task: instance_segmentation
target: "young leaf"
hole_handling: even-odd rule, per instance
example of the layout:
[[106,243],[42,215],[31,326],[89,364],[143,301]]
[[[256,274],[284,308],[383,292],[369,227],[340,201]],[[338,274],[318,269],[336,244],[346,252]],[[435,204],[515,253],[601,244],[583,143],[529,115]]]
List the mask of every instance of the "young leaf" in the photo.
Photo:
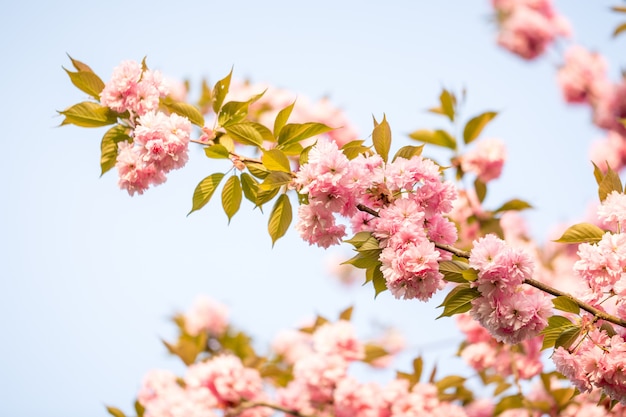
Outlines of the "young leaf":
[[218,143],[204,148],[204,151],[207,157],[215,159],[227,159],[231,156],[228,150],[223,144]]
[[444,89],[440,95],[440,99],[441,109],[442,113],[448,117],[451,122],[453,122],[455,117],[455,113],[456,99],[451,93]]
[[171,113],[175,113],[181,116],[188,118],[190,122],[200,127],[204,127],[205,122],[204,118],[198,109],[194,106],[190,104],[182,102],[177,102],[167,98],[161,100],[161,104]]
[[600,201],[604,201],[608,195],[614,191],[621,193],[623,192],[623,187],[619,175],[614,171],[607,165],[607,172],[599,186],[598,190]]
[[548,325],[540,332],[543,336],[542,350],[554,347],[556,341],[558,337],[562,334],[564,330],[575,327],[572,322],[568,319],[562,316],[555,315],[548,318]]
[[390,355],[383,347],[374,344],[366,343],[364,346],[365,356],[362,360],[363,362],[371,364],[373,362],[377,359]]
[[390,148],[391,144],[391,132],[389,124],[386,120],[385,114],[381,123],[375,126],[372,134],[373,144],[376,151],[380,155],[384,161],[387,161]]
[[276,117],[274,124],[273,131],[274,136],[278,138],[284,126],[286,125],[289,118],[295,105],[295,100],[293,103],[286,107],[280,110]]
[[508,396],[501,399],[496,406],[492,415],[496,416],[500,414],[509,409],[514,409],[523,408],[524,402],[524,397],[520,394],[516,394],[514,395]]
[[622,23],[615,28],[612,34],[613,37],[615,37],[622,33],[622,32],[626,31],[626,22],[624,23]]
[[265,177],[264,182],[259,185],[259,190],[265,191],[272,189],[278,189],[283,186],[291,182],[292,178],[290,174],[285,172],[277,171],[272,171]]
[[340,320],[344,320],[349,321],[351,318],[353,311],[353,306],[350,306],[340,313],[339,318]]
[[449,316],[466,312],[470,310],[472,306],[472,300],[480,296],[478,289],[469,287],[469,284],[460,284],[452,289],[448,294],[441,305],[438,307],[444,307],[444,311],[438,318]]
[[80,61],[73,58],[68,54],[68,56],[70,59],[74,67],[77,71],[84,72],[92,72],[93,74],[93,70],[86,64]]
[[383,275],[380,269],[381,263],[377,262],[376,264],[366,269],[366,282],[372,282],[375,292],[375,298],[381,293],[387,290],[386,280]]
[[469,144],[478,137],[484,128],[497,114],[497,112],[485,112],[471,119],[465,126],[463,135],[465,144]]
[[109,108],[93,102],[82,102],[72,106],[65,110],[57,112],[65,116],[65,118],[62,122],[61,125],[73,124],[82,127],[100,127],[110,125],[117,122],[117,113],[113,112]]
[[469,268],[468,264],[462,262],[451,260],[444,260],[439,262],[439,271],[444,275],[444,279],[449,282],[463,283],[467,283],[467,280],[463,277],[463,272]]
[[567,349],[577,340],[581,333],[582,329],[576,325],[575,327],[569,328],[562,332],[557,338],[554,346],[555,348],[562,347],[565,349]]
[[559,310],[576,314],[580,314],[580,307],[574,302],[570,299],[566,297],[562,296],[558,296],[551,300],[555,308]]
[[272,247],[277,240],[285,234],[292,220],[292,207],[289,199],[286,194],[280,195],[275,204],[270,215],[268,226],[268,230],[271,238],[272,238]]
[[399,156],[406,159],[409,160],[415,156],[421,156],[424,145],[414,146],[408,145],[399,149],[394,156],[392,162],[396,160]]
[[224,176],[224,173],[215,173],[203,179],[197,186],[194,192],[192,202],[192,208],[188,215],[197,210],[198,210],[208,203],[216,189],[219,184]]
[[197,104],[200,109],[202,109],[205,114],[208,110],[208,106],[210,106],[212,102],[212,91],[204,78],[201,83],[201,94],[198,100]]
[[243,122],[227,126],[225,129],[229,136],[242,144],[261,147],[264,141],[273,141],[273,136],[267,127],[255,122]]
[[213,89],[212,95],[213,99],[213,110],[215,114],[219,114],[223,103],[226,96],[229,90],[233,70],[231,67],[231,70],[227,76],[216,83]]
[[559,239],[555,240],[555,242],[564,243],[595,243],[600,241],[605,232],[596,225],[588,223],[579,223],[568,228]]
[[532,208],[530,204],[525,201],[518,199],[513,199],[508,201],[493,212],[495,213],[507,211],[519,211]]
[[121,125],[115,125],[104,134],[101,143],[101,157],[100,161],[101,169],[101,175],[102,175],[111,169],[115,165],[118,152],[118,143],[125,141],[133,141],[128,134],[128,129]]
[[413,132],[409,134],[409,137],[415,140],[440,146],[448,148],[454,150],[456,149],[456,142],[452,136],[448,133],[442,130],[438,130],[434,131],[430,130],[422,129]]
[[249,174],[245,172],[241,174],[241,183],[244,196],[250,201],[256,204],[258,189],[258,182]]
[[119,409],[115,407],[110,406],[106,406],[107,412],[113,416],[116,417],[126,417],[124,413]]
[[262,157],[262,161],[265,168],[271,171],[283,171],[281,172],[291,173],[290,163],[286,155],[279,149],[271,149],[264,152]]
[[321,134],[326,133],[334,129],[322,123],[310,122],[309,123],[295,124],[285,124],[281,130],[277,140],[280,148]]
[[474,186],[475,190],[478,200],[482,203],[484,200],[487,194],[487,187],[485,183],[476,178],[474,182]]
[[228,218],[228,222],[230,223],[230,220],[239,209],[241,204],[242,198],[242,189],[240,181],[238,176],[232,175],[226,182],[222,190],[222,202],[223,208]]
[[70,78],[71,82],[79,89],[97,100],[101,99],[100,98],[100,93],[103,89],[105,85],[103,81],[93,72],[83,71],[73,72],[68,70],[64,68],[64,69]]

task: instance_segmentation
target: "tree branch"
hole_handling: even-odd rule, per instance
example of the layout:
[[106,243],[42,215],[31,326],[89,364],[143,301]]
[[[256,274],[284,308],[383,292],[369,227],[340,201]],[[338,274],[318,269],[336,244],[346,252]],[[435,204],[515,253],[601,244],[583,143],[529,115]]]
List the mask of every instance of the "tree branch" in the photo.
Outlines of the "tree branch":
[[313,415],[304,414],[296,410],[292,410],[281,406],[280,405],[268,403],[260,401],[244,401],[237,407],[229,410],[225,410],[225,416],[236,416],[245,410],[250,408],[257,407],[265,407],[270,408],[274,410],[282,412],[288,415],[299,417],[317,417]]

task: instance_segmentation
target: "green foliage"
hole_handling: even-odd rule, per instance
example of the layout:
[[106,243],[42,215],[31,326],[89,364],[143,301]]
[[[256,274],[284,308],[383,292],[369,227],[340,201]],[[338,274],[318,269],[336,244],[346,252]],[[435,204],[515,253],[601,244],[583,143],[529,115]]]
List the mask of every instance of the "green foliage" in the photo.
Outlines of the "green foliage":
[[90,71],[83,71],[73,72],[68,70],[64,68],[64,69],[70,78],[71,81],[77,88],[86,93],[98,101],[100,98],[100,93],[104,88],[105,84],[96,74]]
[[205,178],[197,185],[193,195],[192,202],[192,208],[188,215],[195,211],[200,209],[209,202],[214,192],[224,176],[224,173],[215,173]]
[[432,113],[440,114],[446,116],[453,123],[456,115],[456,111],[457,101],[455,95],[443,88],[439,98],[440,103],[439,107],[434,107],[427,110]]
[[474,186],[477,198],[478,198],[479,202],[483,202],[487,194],[487,185],[483,182],[476,178],[474,182]]
[[278,141],[279,148],[285,147],[291,144],[299,142],[305,139],[331,131],[334,129],[322,123],[312,122],[307,123],[297,124],[286,124],[280,129],[280,133],[277,139]]
[[293,103],[286,107],[280,110],[276,117],[273,129],[273,133],[276,138],[279,138],[282,130],[285,125],[286,125],[289,118],[295,105],[295,100]]
[[392,162],[396,160],[399,156],[406,159],[409,160],[415,156],[420,156],[422,153],[424,145],[414,146],[408,145],[403,147],[402,147],[397,151],[392,160]]
[[463,272],[469,269],[468,263],[452,260],[444,260],[439,262],[439,271],[444,275],[444,279],[449,282],[462,283],[468,283],[463,274]]
[[124,126],[118,124],[109,129],[104,135],[101,142],[101,157],[100,161],[101,169],[101,175],[102,175],[111,169],[115,165],[118,152],[118,143],[126,141],[132,141],[132,139],[129,135],[129,129]]
[[274,245],[276,241],[286,233],[292,220],[292,207],[289,199],[286,194],[281,194],[277,200],[271,212],[268,225],[268,230],[272,241],[272,245]]
[[242,188],[239,177],[235,175],[231,175],[226,182],[222,190],[222,205],[225,212],[228,218],[229,224],[231,219],[234,215],[239,209],[241,204],[242,198]]
[[466,125],[463,133],[464,143],[468,144],[475,140],[480,134],[484,128],[492,119],[496,117],[497,112],[485,112],[469,120]]
[[355,140],[344,144],[341,148],[344,155],[350,160],[354,159],[359,155],[368,153],[371,149],[368,147],[363,145],[364,140]]
[[107,107],[101,105],[93,102],[85,102],[78,103],[62,111],[57,111],[66,118],[62,121],[61,126],[71,124],[82,127],[100,127],[110,125],[116,123],[119,115]]
[[[565,317],[557,315],[555,315],[548,318],[548,325],[540,332],[544,337],[543,339],[542,350],[553,347],[557,348],[556,343],[563,333],[572,329],[576,329],[580,330],[580,327],[573,324],[570,320]],[[564,340],[560,341],[563,342]]]
[[455,139],[447,132],[443,130],[435,130],[421,129],[413,132],[409,134],[409,138],[422,142],[432,144],[448,148],[452,150],[456,150],[457,144]]
[[382,122],[378,124],[374,118],[375,127],[374,127],[372,135],[373,144],[376,151],[382,158],[386,162],[388,159],[389,152],[391,145],[391,130],[384,114]]
[[233,70],[231,67],[231,70],[227,76],[217,82],[214,87],[211,95],[213,99],[212,107],[215,114],[219,114],[225,98],[229,90]]
[[218,124],[223,127],[242,122],[248,115],[249,105],[260,99],[264,95],[265,91],[243,102],[231,101],[223,105],[218,117]]
[[403,379],[408,380],[409,384],[409,390],[420,381],[423,370],[423,359],[420,357],[418,357],[413,360],[412,366],[413,365],[413,373],[407,373],[398,371],[395,376],[399,379]]
[[611,169],[607,162],[607,171],[605,175],[594,163],[594,176],[598,185],[598,194],[601,202],[604,201],[607,196],[614,191],[616,191],[619,193],[623,193],[624,191],[619,175]]
[[258,185],[258,181],[248,173],[242,173],[240,177],[241,184],[244,196],[250,201],[256,205],[257,203]]
[[568,228],[559,239],[555,240],[555,242],[564,243],[595,243],[600,241],[605,232],[596,225],[588,223],[579,223]]
[[175,101],[168,97],[160,100],[161,105],[165,108],[171,113],[175,113],[179,115],[187,118],[192,123],[200,127],[204,127],[205,122],[204,118],[198,109],[193,105],[188,103]]
[[279,149],[274,148],[263,152],[262,161],[265,168],[271,171],[279,171],[287,173],[291,173],[291,169],[289,160],[285,153]]
[[555,309],[579,315],[580,311],[580,308],[578,304],[573,301],[569,298],[564,296],[559,296],[552,299],[552,302],[555,308]]
[[263,125],[255,122],[244,121],[239,123],[229,125],[225,127],[227,134],[236,141],[245,145],[249,145],[261,148],[264,141],[273,141],[274,139],[270,130]]
[[116,417],[126,417],[124,413],[119,409],[111,406],[106,406],[107,412],[113,416]]
[[230,153],[228,149],[224,145],[217,143],[218,144],[211,145],[204,148],[204,151],[207,157],[215,159],[227,159],[230,157]]
[[509,396],[503,397],[496,405],[494,411],[494,415],[496,416],[502,413],[507,410],[512,409],[516,409],[523,408],[524,404],[524,398],[522,394],[517,394]]
[[493,212],[496,213],[507,211],[520,211],[532,208],[530,204],[525,201],[518,199],[511,199],[502,205]]
[[470,283],[463,283],[465,284],[460,284],[453,288],[447,295],[442,303],[438,307],[444,307],[444,310],[438,318],[445,317],[451,317],[452,315],[459,314],[469,311],[472,306],[472,300],[480,296],[480,294],[477,288],[470,288]]

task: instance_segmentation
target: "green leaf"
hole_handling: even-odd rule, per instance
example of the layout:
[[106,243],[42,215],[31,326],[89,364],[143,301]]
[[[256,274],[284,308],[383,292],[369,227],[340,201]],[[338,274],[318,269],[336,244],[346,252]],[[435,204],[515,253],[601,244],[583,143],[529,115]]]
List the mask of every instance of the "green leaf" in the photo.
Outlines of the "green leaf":
[[470,288],[469,284],[459,284],[449,292],[443,302],[439,307],[444,307],[444,311],[438,318],[460,314],[469,311],[472,306],[472,300],[481,296],[477,288]]
[[272,247],[276,241],[286,233],[292,220],[292,207],[289,199],[286,194],[281,194],[277,200],[271,212],[268,225],[268,230],[272,240]]
[[564,243],[595,243],[600,241],[605,233],[601,228],[593,224],[587,223],[579,223],[568,228],[559,239],[555,240],[555,242]]
[[357,249],[358,249],[367,241],[372,238],[372,233],[367,231],[362,231],[354,235],[351,239],[345,240],[344,241],[344,242],[352,245]]
[[73,124],[82,127],[100,127],[110,125],[116,123],[118,115],[107,107],[93,102],[81,102],[70,107],[65,110],[57,112],[66,117],[61,124],[61,126],[69,124]]
[[399,149],[394,156],[392,162],[396,160],[399,156],[406,159],[409,160],[416,156],[421,156],[424,145],[414,146],[408,145]]
[[476,178],[474,182],[474,186],[478,200],[482,203],[484,200],[486,196],[487,192],[487,187],[485,183]]
[[309,123],[295,124],[285,124],[281,130],[278,139],[279,147],[286,146],[293,143],[299,142],[305,139],[328,132],[334,129],[322,123],[310,122]]
[[580,307],[573,301],[569,298],[564,296],[558,296],[551,300],[555,308],[559,310],[576,314],[580,314]]
[[385,162],[388,160],[388,156],[391,145],[391,130],[386,118],[385,114],[381,123],[376,125],[373,130],[372,137],[374,147],[376,151],[382,158]]
[[614,171],[607,165],[607,172],[604,176],[602,181],[599,185],[599,190],[598,190],[600,201],[604,201],[606,197],[614,191],[621,193],[623,192],[623,187],[619,175]]
[[413,370],[414,370],[413,374],[417,380],[418,382],[421,377],[423,370],[423,359],[420,357],[418,357],[413,360]]
[[279,171],[271,171],[264,179],[263,183],[259,184],[259,190],[265,191],[272,189],[277,189],[285,185],[290,183],[292,179],[291,174]]
[[562,316],[555,315],[548,318],[548,325],[539,333],[543,335],[542,350],[554,347],[556,341],[558,337],[562,334],[564,330],[575,327],[572,322],[568,319]]
[[213,103],[212,107],[215,114],[219,114],[220,111],[225,98],[229,90],[233,70],[231,67],[231,70],[227,76],[220,80],[216,83],[213,89],[212,95],[213,99]]
[[245,172],[241,174],[241,183],[244,196],[250,201],[256,204],[258,189],[258,182],[249,174]]
[[201,94],[196,105],[206,113],[208,110],[208,106],[210,106],[213,100],[212,97],[212,91],[205,79],[202,79],[201,86]]
[[438,130],[434,131],[430,130],[422,129],[421,130],[417,130],[409,134],[409,137],[415,140],[448,148],[454,150],[456,149],[456,142],[454,138],[448,133],[442,130]]
[[285,154],[279,149],[271,149],[263,152],[262,161],[265,168],[271,171],[280,171],[288,173],[291,173],[291,169],[289,160]]
[[244,163],[252,175],[257,178],[262,179],[266,178],[269,174],[269,172],[261,163],[249,161],[244,161]]
[[250,145],[258,147],[262,147],[264,141],[273,141],[274,139],[270,130],[261,124],[254,122],[243,122],[231,125],[224,128],[230,137],[239,142],[246,145]]
[[249,105],[261,98],[265,91],[255,96],[244,102],[232,101],[223,105],[218,117],[218,124],[223,127],[238,123],[244,120],[248,114]]
[[622,32],[626,31],[626,22],[624,23],[622,23],[615,28],[612,34],[613,37],[615,37],[622,33]]
[[567,349],[577,340],[581,333],[582,329],[577,326],[568,328],[560,334],[557,338],[554,346],[555,348],[562,347],[565,349]]
[[115,407],[110,406],[106,406],[107,412],[113,416],[116,417],[126,417],[124,413],[119,409]]
[[67,54],[76,70],[82,72],[92,72],[93,74],[93,70],[86,64],[80,61],[73,58],[68,54]]
[[137,417],[143,417],[143,416],[145,412],[145,408],[137,399],[134,404],[134,407],[137,414]]
[[242,198],[242,189],[240,181],[238,176],[232,174],[228,179],[224,185],[222,192],[222,202],[223,208],[228,218],[229,224],[231,219],[234,215],[239,209],[241,204]]
[[381,346],[369,343],[366,343],[364,347],[365,352],[365,356],[362,360],[363,362],[371,364],[375,360],[389,355],[389,353]]
[[71,82],[79,89],[97,100],[101,99],[100,98],[100,93],[103,89],[105,85],[103,81],[94,73],[90,71],[83,71],[73,72],[68,70],[64,68],[64,69],[70,78]]
[[366,251],[362,251],[358,253],[350,259],[346,261],[342,262],[342,264],[347,264],[355,266],[356,268],[365,269],[373,268],[379,265],[380,250],[370,250]]
[[259,187],[257,194],[255,203],[257,207],[260,207],[271,200],[277,195],[281,188],[277,187],[276,188],[266,189],[260,189]]
[[436,382],[435,384],[439,391],[439,392],[443,392],[450,388],[462,386],[466,380],[464,377],[456,375],[449,375]]
[[494,415],[496,416],[502,413],[507,410],[512,409],[523,408],[524,404],[524,397],[520,394],[515,394],[515,395],[504,397],[499,401],[494,410]]
[[475,117],[468,121],[464,129],[463,135],[465,144],[468,144],[475,140],[480,134],[484,128],[492,119],[496,117],[497,112],[485,112]]
[[372,282],[375,292],[375,298],[381,293],[387,290],[386,280],[383,275],[380,269],[381,263],[379,262],[373,266],[366,269],[366,282]]
[[611,9],[613,11],[621,13],[626,13],[626,7],[624,6],[612,6]]
[[353,311],[353,306],[350,306],[340,313],[339,318],[340,320],[344,320],[349,321],[351,318]]
[[101,176],[115,166],[118,153],[118,143],[126,141],[132,141],[131,137],[128,134],[128,128],[118,124],[109,129],[104,135],[101,142],[101,157],[100,161],[101,171]]
[[576,390],[574,387],[569,387],[563,388],[556,389],[550,392],[551,395],[554,399],[556,403],[558,408],[561,409],[568,404],[570,400],[575,396]]
[[367,153],[370,151],[370,147],[363,145],[364,140],[355,140],[347,143],[343,145],[341,149],[343,154],[350,160],[355,159],[358,155]]
[[452,123],[454,121],[455,115],[456,98],[447,90],[443,89],[440,95],[440,99],[441,109],[444,115],[446,115]]
[[193,105],[188,103],[182,102],[178,102],[174,101],[169,98],[161,99],[161,104],[171,113],[175,113],[179,115],[187,118],[192,123],[200,127],[204,127],[205,122],[204,118],[198,109]]
[[525,201],[518,199],[513,199],[508,201],[494,211],[495,213],[507,211],[519,211],[532,208],[530,204]]
[[194,192],[192,202],[192,208],[188,215],[195,211],[200,209],[208,203],[216,189],[219,184],[224,176],[224,173],[215,173],[203,179],[197,186]]
[[601,184],[604,177],[604,174],[594,162],[592,162],[594,169],[594,176],[598,186]]
[[284,126],[286,125],[289,118],[295,105],[295,100],[293,103],[286,107],[281,110],[277,115],[274,123],[273,132],[274,136],[278,138]]
[[204,148],[204,151],[207,157],[215,159],[227,159],[230,157],[230,153],[227,148],[223,145],[218,143]]
[[439,262],[439,272],[443,274],[446,281],[450,282],[463,283],[467,283],[467,280],[463,277],[463,272],[469,268],[469,264],[458,261],[450,260],[444,260]]

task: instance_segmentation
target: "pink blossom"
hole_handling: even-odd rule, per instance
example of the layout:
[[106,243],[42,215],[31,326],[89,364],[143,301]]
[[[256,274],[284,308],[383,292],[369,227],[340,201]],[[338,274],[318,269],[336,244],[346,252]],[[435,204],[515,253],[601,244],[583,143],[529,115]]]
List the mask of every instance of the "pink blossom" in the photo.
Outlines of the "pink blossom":
[[612,230],[617,231],[625,231],[626,221],[626,194],[617,191],[613,191],[607,195],[605,199],[598,208],[598,216],[599,220],[612,227]]
[[626,138],[616,131],[612,130],[609,130],[606,137],[602,139],[593,141],[589,150],[590,158],[604,173],[608,170],[607,165],[614,171],[620,171],[626,164]]
[[335,390],[333,402],[336,417],[351,417],[355,416],[364,417],[380,417],[381,409],[385,405],[382,394],[381,388],[375,383],[361,383],[350,377],[340,380]]
[[295,227],[303,239],[311,244],[326,248],[332,245],[339,244],[345,235],[345,225],[336,225],[336,220],[332,213],[321,204],[307,204],[299,206],[298,211],[298,221]]
[[228,310],[226,306],[206,296],[198,296],[194,301],[189,309],[183,316],[185,329],[190,335],[195,336],[203,332],[207,332],[213,335],[222,335],[228,326]]
[[497,40],[498,44],[523,58],[528,60],[536,58],[542,54],[553,41],[555,37],[555,28],[552,21],[541,14],[527,8],[516,8],[504,21],[501,25],[500,32]]
[[626,79],[617,84],[611,85],[602,91],[598,97],[594,109],[593,120],[596,125],[604,129],[617,131],[622,136],[626,136],[626,127],[619,121],[626,117]]
[[316,352],[326,355],[337,355],[348,361],[362,360],[365,356],[365,350],[364,346],[358,339],[353,325],[348,321],[344,320],[340,320],[334,323],[326,323],[318,328],[314,333],[312,337],[313,345]]
[[287,363],[292,364],[305,357],[313,353],[312,338],[310,334],[295,330],[283,330],[274,339],[272,343],[272,350],[276,353],[284,358]]
[[296,363],[293,368],[294,382],[305,384],[312,402],[326,402],[332,399],[334,390],[339,382],[347,376],[348,362],[340,356],[336,355],[328,355],[316,353],[303,358]]
[[166,96],[168,92],[168,88],[161,75],[158,71],[143,70],[140,64],[135,61],[123,61],[120,65],[113,70],[113,74],[111,79],[105,86],[100,95],[102,105],[107,106],[118,113],[131,112],[131,116],[140,116],[148,112],[157,110],[159,106],[159,99]]
[[492,180],[500,177],[503,166],[506,159],[506,153],[504,145],[500,140],[494,139],[479,140],[477,146],[472,150],[461,157],[461,166],[464,171],[475,173],[480,181],[486,183]]
[[557,73],[557,80],[562,90],[565,101],[571,103],[587,103],[594,104],[596,99],[607,86],[608,82],[607,73],[608,64],[602,55],[590,52],[580,46],[576,45],[571,47],[566,51],[564,64]]

